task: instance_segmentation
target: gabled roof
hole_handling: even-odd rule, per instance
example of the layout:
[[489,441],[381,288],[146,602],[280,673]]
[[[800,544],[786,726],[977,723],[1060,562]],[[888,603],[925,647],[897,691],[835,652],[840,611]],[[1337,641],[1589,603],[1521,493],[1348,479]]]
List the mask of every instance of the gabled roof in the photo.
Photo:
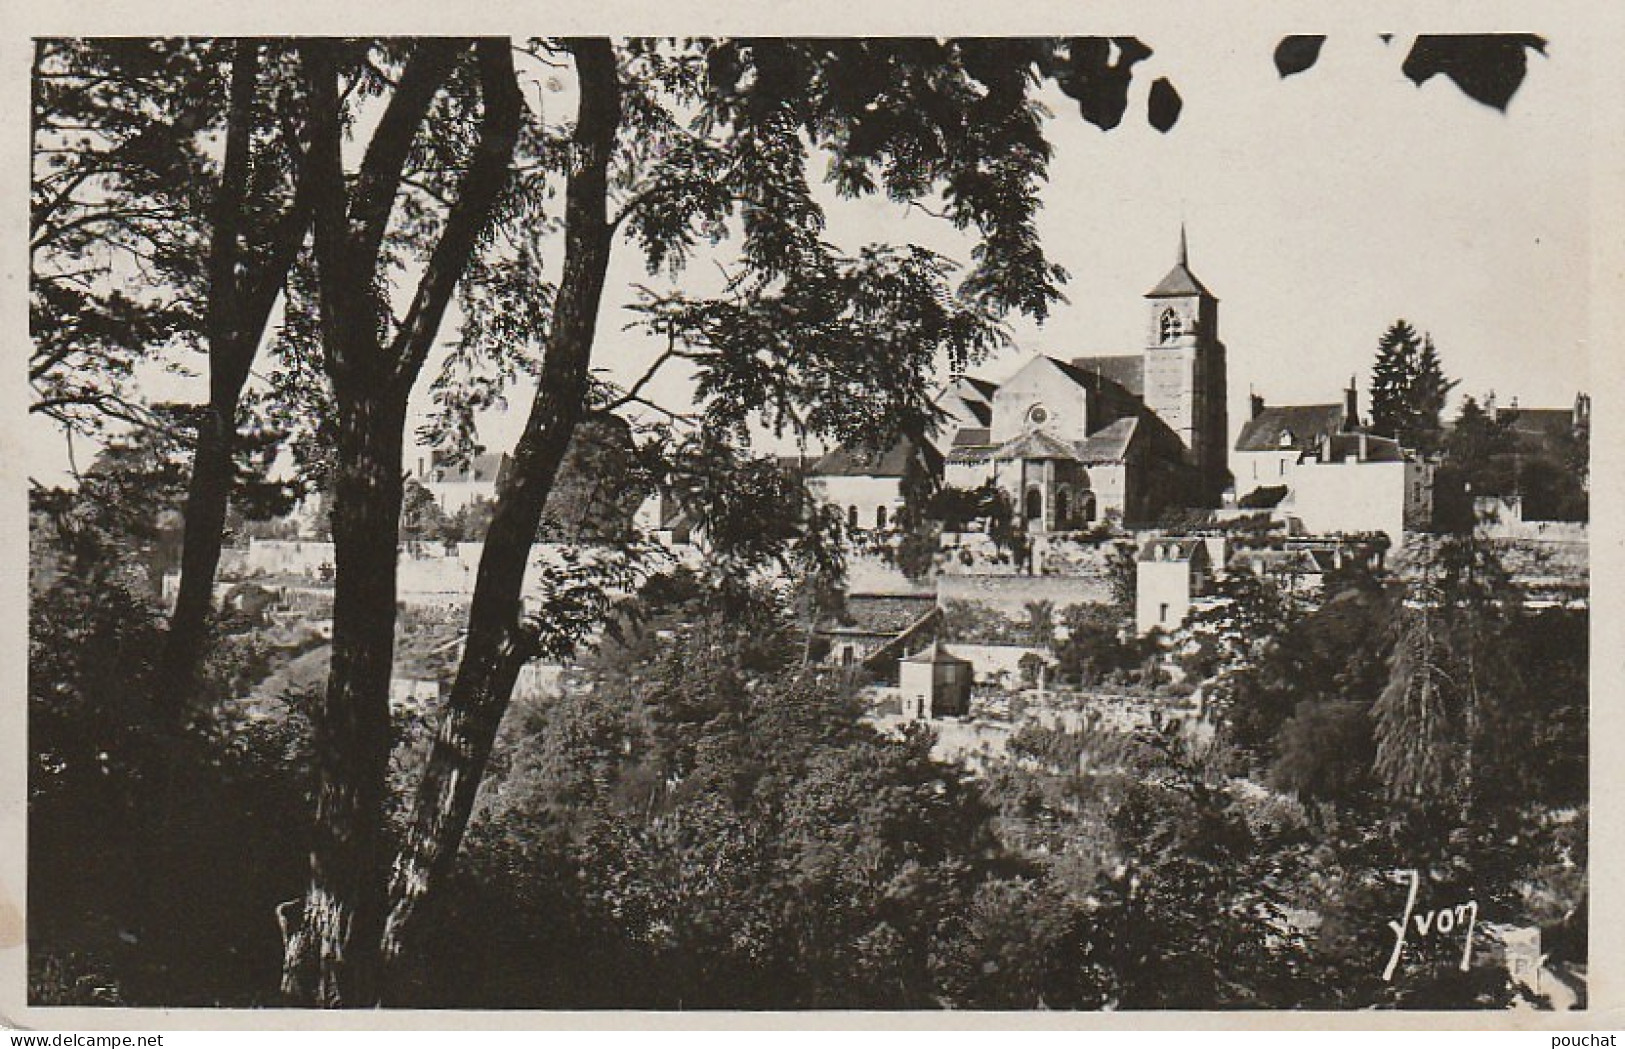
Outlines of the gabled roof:
[[1042,430],[1032,430],[1008,441],[993,451],[993,458],[1002,461],[1025,460],[1049,460],[1078,461],[1079,457],[1074,447]]
[[907,437],[900,437],[889,447],[879,452],[859,447],[841,446],[825,455],[808,471],[811,476],[854,476],[903,477],[909,460],[917,454],[923,458],[928,470],[934,473],[941,469],[942,457],[929,443],[917,443]]
[[1098,388],[1103,377],[1096,372],[1086,370],[1066,360],[1043,355],[1045,359],[1051,362],[1065,376],[1079,386],[1088,389]]
[[986,427],[962,427],[955,433],[952,443],[953,448],[972,447],[987,447],[990,443],[990,429]]
[[1323,575],[1335,569],[1336,557],[1332,551],[1303,549],[1241,549],[1232,554],[1228,567],[1231,572],[1243,570],[1268,575]]
[[[978,394],[982,403],[988,403],[996,392],[999,384],[983,379],[977,378],[967,375],[959,375],[949,389],[969,401]],[[961,385],[970,389],[958,389]]]
[[959,404],[967,413],[984,427],[990,425],[992,416],[992,405],[986,402],[959,397]]
[[1116,384],[1135,397],[1143,396],[1144,386],[1144,354],[1129,355],[1109,355],[1078,357],[1073,358],[1070,363],[1073,368],[1098,375]]
[[[1235,450],[1239,452],[1257,452],[1291,450],[1302,452],[1317,446],[1323,437],[1339,432],[1343,428],[1346,412],[1344,404],[1323,404],[1319,405],[1268,406],[1244,425],[1237,439]],[[1282,438],[1289,434],[1289,440],[1284,444]]]
[[1120,463],[1125,457],[1138,429],[1140,419],[1130,417],[1116,420],[1091,434],[1086,440],[1074,443],[1076,458],[1087,464]]

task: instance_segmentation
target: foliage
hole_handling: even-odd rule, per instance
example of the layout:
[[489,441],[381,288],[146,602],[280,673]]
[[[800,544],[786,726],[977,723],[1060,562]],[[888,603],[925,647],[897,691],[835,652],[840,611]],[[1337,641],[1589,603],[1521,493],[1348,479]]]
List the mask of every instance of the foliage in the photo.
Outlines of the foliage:
[[35,44],[30,225],[30,330],[35,342],[28,375],[36,397],[30,407],[76,432],[98,433],[112,420],[145,424],[149,418],[130,384],[137,368],[173,342],[196,345],[202,327],[208,174],[213,165],[202,141],[224,119],[228,46],[205,40],[40,40]]
[[1238,500],[1237,505],[1245,509],[1270,509],[1276,507],[1286,495],[1288,490],[1283,484],[1275,486],[1261,486],[1252,490]]
[[1446,378],[1431,336],[1419,336],[1409,323],[1402,319],[1391,324],[1380,340],[1373,369],[1370,397],[1370,430],[1375,433],[1396,438],[1402,447],[1428,453],[1438,450],[1443,436],[1441,416],[1448,393],[1457,383]]
[[632,516],[652,488],[645,463],[638,456],[629,425],[614,416],[589,418],[577,427],[545,506],[538,538],[544,541],[626,543],[633,537]]
[[1028,644],[1031,635],[1016,621],[994,607],[982,602],[951,600],[943,604],[943,630],[945,641],[982,644]]
[[[202,691],[211,707],[180,732],[151,708],[149,686],[160,638],[158,610],[112,577],[68,571],[33,592],[30,607],[29,783],[30,869],[31,1000],[39,1004],[238,1005],[268,1004],[264,991],[275,984],[276,941],[270,909],[297,889],[308,784],[301,757],[308,728],[294,711],[249,710],[241,698],[267,672],[266,650],[248,639],[220,638],[204,670]],[[111,851],[126,859],[120,866],[104,862]]]
[[1056,672],[1061,679],[1087,688],[1097,684],[1109,676],[1123,675],[1138,668],[1145,660],[1146,652],[1140,643],[1131,637],[1125,641],[1128,625],[1121,608],[1087,603],[1068,605],[1059,615],[1060,625],[1066,637],[1055,646]]

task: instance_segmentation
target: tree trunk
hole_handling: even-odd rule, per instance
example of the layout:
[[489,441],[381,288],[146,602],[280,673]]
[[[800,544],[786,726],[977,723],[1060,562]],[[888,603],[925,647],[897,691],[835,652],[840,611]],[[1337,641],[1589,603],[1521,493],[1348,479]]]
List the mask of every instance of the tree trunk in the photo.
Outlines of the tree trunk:
[[222,547],[222,537],[231,488],[233,447],[235,435],[235,400],[226,410],[211,406],[199,430],[185,507],[181,573],[176,601],[169,624],[157,687],[167,694],[158,707],[183,721],[207,633],[214,582]]
[[288,995],[326,1007],[375,1005],[379,996],[378,950],[383,921],[384,794],[391,743],[389,688],[393,658],[397,561],[397,530],[402,497],[401,444],[405,408],[390,393],[341,405],[341,426],[334,480],[333,533],[336,574],[344,583],[335,594],[331,667],[328,686],[315,719],[315,758],[318,782],[309,889],[304,901],[300,934],[290,938],[283,988]]
[[184,719],[208,630],[214,581],[221,553],[224,524],[231,493],[239,400],[270,315],[309,226],[310,187],[302,162],[296,164],[293,199],[275,223],[258,233],[267,253],[258,257],[243,250],[250,232],[246,196],[255,124],[254,102],[260,70],[260,41],[242,40],[235,46],[223,168],[213,204],[206,331],[209,345],[210,403],[199,432],[186,502],[181,571],[176,604],[169,621],[156,687],[166,693],[157,705],[177,723]]
[[507,39],[483,39],[476,44],[484,109],[478,146],[398,334],[385,349],[378,334],[389,307],[374,283],[392,206],[415,138],[426,123],[432,102],[466,44],[436,39],[417,43],[367,149],[353,200],[349,200],[341,153],[341,112],[332,42],[312,42],[304,52],[313,107],[311,159],[322,337],[340,421],[334,496],[333,533],[337,579],[332,657],[327,692],[315,718],[318,797],[310,883],[296,927],[289,905],[278,910],[285,941],[283,991],[294,999],[326,1007],[366,1007],[379,1003],[381,988],[381,944],[387,901],[384,860],[384,801],[391,740],[388,695],[393,658],[398,534],[403,492],[402,459],[406,405],[448,303],[506,184],[522,110]]
[[259,73],[259,43],[241,39],[234,45],[224,158],[212,205],[206,333],[209,343],[211,389],[209,411],[198,432],[194,464],[187,495],[180,589],[162,656],[158,688],[168,690],[167,702],[160,705],[177,721],[182,721],[207,627],[229,493],[237,407],[243,380],[230,381],[247,370],[238,360],[242,354],[241,321],[243,207],[250,166],[253,129],[253,105]]
[[384,939],[385,962],[393,969],[406,963],[426,900],[452,869],[494,741],[520,668],[535,652],[521,619],[524,574],[543,508],[585,404],[595,327],[609,259],[612,231],[607,215],[607,171],[620,117],[620,89],[613,50],[606,39],[573,42],[582,98],[566,195],[566,250],[538,389],[506,483],[501,488],[484,548],[470,610],[468,634],[459,668],[416,800],[405,843],[396,860],[390,886],[390,912]]

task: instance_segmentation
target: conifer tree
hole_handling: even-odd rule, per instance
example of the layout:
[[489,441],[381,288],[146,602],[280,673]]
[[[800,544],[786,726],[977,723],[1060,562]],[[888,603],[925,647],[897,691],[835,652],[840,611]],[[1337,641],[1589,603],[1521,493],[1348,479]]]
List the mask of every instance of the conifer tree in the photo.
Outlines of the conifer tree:
[[1409,434],[1401,433],[1401,443],[1425,452],[1437,451],[1442,441],[1442,416],[1448,394],[1457,383],[1446,378],[1434,343],[1430,334],[1424,334],[1411,385]]
[[1380,340],[1373,369],[1370,396],[1371,431],[1379,435],[1397,438],[1405,427],[1412,396],[1413,378],[1417,370],[1420,348],[1416,332],[1406,320],[1400,319],[1391,324]]
[[1416,330],[1403,318],[1391,324],[1380,340],[1373,369],[1371,391],[1371,433],[1396,438],[1406,448],[1430,453],[1439,449],[1442,433],[1441,415],[1449,392],[1456,384],[1445,376],[1438,354],[1430,335],[1418,336]]

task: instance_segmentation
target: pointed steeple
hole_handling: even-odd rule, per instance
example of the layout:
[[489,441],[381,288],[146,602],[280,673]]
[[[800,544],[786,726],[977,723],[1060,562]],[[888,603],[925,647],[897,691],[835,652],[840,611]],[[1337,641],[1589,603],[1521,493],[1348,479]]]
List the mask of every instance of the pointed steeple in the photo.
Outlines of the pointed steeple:
[[1189,268],[1187,235],[1185,225],[1181,222],[1178,259],[1175,265],[1155,288],[1146,294],[1146,298],[1175,298],[1196,295],[1216,298],[1195,276]]

